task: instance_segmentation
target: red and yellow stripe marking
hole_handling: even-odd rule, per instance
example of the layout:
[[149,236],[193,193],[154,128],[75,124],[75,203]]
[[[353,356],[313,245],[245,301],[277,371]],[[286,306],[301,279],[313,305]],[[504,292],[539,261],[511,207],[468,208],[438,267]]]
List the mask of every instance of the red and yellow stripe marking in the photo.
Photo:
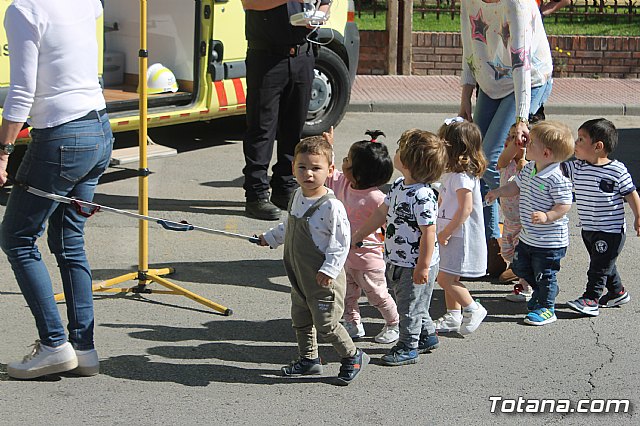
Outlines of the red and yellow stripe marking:
[[226,111],[230,108],[242,109],[246,109],[246,97],[244,85],[240,78],[220,81],[215,81],[214,84],[218,101],[219,111]]

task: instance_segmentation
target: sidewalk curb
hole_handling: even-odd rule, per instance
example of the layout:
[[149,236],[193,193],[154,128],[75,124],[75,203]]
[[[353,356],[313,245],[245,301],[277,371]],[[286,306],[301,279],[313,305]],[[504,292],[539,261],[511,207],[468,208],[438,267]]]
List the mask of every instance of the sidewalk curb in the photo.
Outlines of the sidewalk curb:
[[385,113],[458,113],[459,109],[459,103],[435,103],[423,102],[419,103],[409,102],[379,102],[371,101],[367,102],[358,101],[348,104],[347,112],[362,112]]
[[[362,101],[358,100],[350,103],[347,108],[347,112],[392,113],[439,113],[456,114],[459,110],[459,104],[445,102],[435,103],[423,102],[419,103],[409,102],[388,102]],[[635,105],[620,104],[598,105],[590,105],[560,104],[554,103],[545,105],[545,112],[548,114],[565,115],[585,115],[602,116],[610,115],[633,116],[640,116],[640,104]]]

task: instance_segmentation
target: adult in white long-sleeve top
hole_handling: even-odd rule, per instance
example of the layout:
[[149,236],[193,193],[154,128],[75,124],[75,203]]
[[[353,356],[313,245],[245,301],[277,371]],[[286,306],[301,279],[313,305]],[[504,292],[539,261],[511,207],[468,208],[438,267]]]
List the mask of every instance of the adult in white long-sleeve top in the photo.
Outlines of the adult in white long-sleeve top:
[[[31,142],[15,177],[17,182],[57,195],[91,201],[99,178],[108,165],[113,145],[113,137],[98,76],[98,44],[96,38],[96,21],[103,13],[100,0],[15,0],[7,9],[4,22],[10,54],[10,87],[3,109],[3,119],[0,131],[0,186],[7,182],[6,165],[14,143],[25,121],[31,125]],[[19,185],[14,185],[7,204],[0,233],[1,246],[11,265],[19,286],[34,317],[39,336],[32,351],[20,361],[7,363],[8,376],[20,379],[28,379],[68,371],[83,375],[98,374],[99,362],[94,343],[94,320],[91,270],[84,249],[84,226],[87,218],[72,206],[34,195]],[[44,233],[46,225],[48,247],[57,259],[65,295],[68,321],[68,337],[63,325],[53,293],[51,279],[35,241]]]
[[[460,116],[476,123],[482,131],[484,151],[488,161],[488,166],[482,180],[482,194],[499,186],[499,173],[495,167],[511,125],[517,123],[515,136],[525,144],[528,139],[528,121],[530,113],[535,113],[551,92],[553,64],[549,45],[536,0],[462,0],[461,5],[461,28],[463,51],[461,84],[462,90]],[[484,208],[486,237],[488,246],[488,273],[499,274],[505,267],[500,257],[497,239],[501,236],[498,221],[498,205],[494,204]],[[472,91],[478,84],[478,95],[475,109],[472,114]]]

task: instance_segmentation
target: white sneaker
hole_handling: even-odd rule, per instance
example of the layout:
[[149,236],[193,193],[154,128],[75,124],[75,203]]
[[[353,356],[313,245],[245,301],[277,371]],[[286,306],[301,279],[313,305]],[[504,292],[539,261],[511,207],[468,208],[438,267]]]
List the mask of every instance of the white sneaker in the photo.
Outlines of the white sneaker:
[[49,347],[42,344],[37,339],[31,353],[25,356],[21,362],[12,362],[7,365],[7,372],[9,376],[18,379],[31,379],[50,374],[62,373],[73,369],[78,366],[78,360],[72,345],[68,342],[55,348]]
[[447,312],[441,317],[435,321],[436,332],[439,333],[458,332],[461,324],[461,320],[459,320],[451,313]]
[[399,327],[396,323],[396,325],[385,325],[379,334],[375,336],[374,340],[379,343],[388,344],[397,341],[399,338]]
[[78,365],[71,373],[82,376],[91,376],[95,375],[99,373],[99,362],[98,355],[96,349],[91,349],[89,350],[77,350],[75,351],[78,361]]
[[463,311],[463,319],[459,330],[459,334],[466,335],[470,334],[476,330],[487,315],[487,311],[480,303],[476,302],[478,306],[476,310],[470,311]]
[[356,338],[360,338],[365,336],[365,331],[363,326],[361,323],[349,322],[345,322],[344,326],[347,331],[349,335],[352,339]]
[[531,299],[533,292],[534,291],[526,292],[522,291],[518,293],[515,292],[517,291],[511,291],[513,292],[505,296],[505,299],[511,302],[527,302]]

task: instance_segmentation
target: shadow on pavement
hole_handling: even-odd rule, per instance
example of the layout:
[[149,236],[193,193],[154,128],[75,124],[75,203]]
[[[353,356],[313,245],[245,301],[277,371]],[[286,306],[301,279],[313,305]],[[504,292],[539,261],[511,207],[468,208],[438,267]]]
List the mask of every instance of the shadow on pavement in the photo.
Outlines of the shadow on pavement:
[[[285,276],[284,267],[281,260],[275,259],[255,259],[249,262],[243,260],[231,261],[187,262],[172,262],[169,266],[175,268],[176,272],[164,277],[170,281],[175,280],[177,285],[184,283],[202,283],[214,285],[231,285],[243,287],[249,287],[280,292],[289,293],[290,289],[288,285],[273,283],[269,278]],[[94,280],[107,280],[137,270],[137,266],[132,266],[131,270],[127,271],[107,269],[97,269],[92,271]],[[149,265],[152,269],[165,267],[165,265]],[[123,283],[123,287],[133,287],[133,284]],[[154,284],[154,288],[163,286]]]
[[[236,366],[207,364],[175,364],[150,361],[147,356],[139,355],[122,355],[101,361],[101,374],[117,378],[141,381],[164,382],[173,382],[188,386],[207,386],[211,383],[243,383],[268,385],[288,383],[316,383],[333,384],[334,377],[321,376],[298,378],[291,378],[279,376],[279,370],[266,369],[241,368]],[[256,352],[260,352],[262,348],[256,348]]]
[[[148,134],[154,143],[176,149],[178,153],[187,152],[210,147],[232,144],[242,140],[245,126],[245,117],[229,117],[212,121],[211,123],[199,122],[152,128],[148,128]],[[117,133],[114,148],[124,148],[138,145],[138,130],[126,132]]]
[[117,329],[136,329],[128,333],[130,337],[143,340],[161,342],[202,341],[212,342],[229,341],[287,342],[294,344],[295,338],[290,319],[278,319],[262,321],[235,320],[230,316],[228,320],[220,321],[210,321],[197,328],[176,327],[154,324],[139,324],[105,323],[98,325],[102,327]]
[[[153,198],[148,198],[149,206],[149,211],[181,211],[191,213],[206,214],[210,215],[214,214],[228,216],[245,216],[244,207],[244,201],[201,200],[187,200],[175,199]],[[134,196],[128,196],[104,194],[97,193],[94,198],[95,203],[115,208],[137,212],[138,206],[138,197]]]

